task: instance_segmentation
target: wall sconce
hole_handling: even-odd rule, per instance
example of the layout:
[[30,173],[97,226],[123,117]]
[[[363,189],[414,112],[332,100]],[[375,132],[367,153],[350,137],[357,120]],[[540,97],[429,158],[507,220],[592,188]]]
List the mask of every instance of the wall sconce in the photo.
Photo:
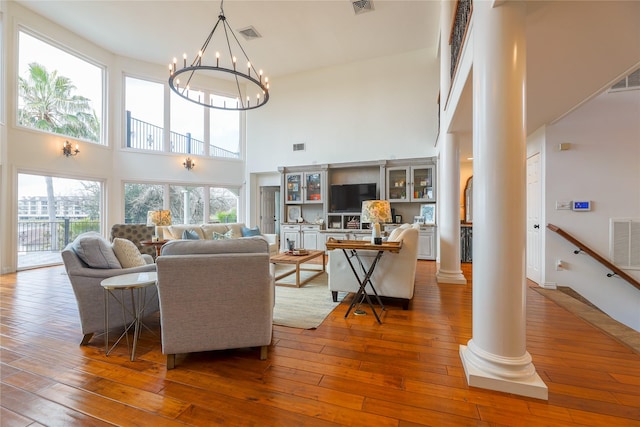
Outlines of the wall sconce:
[[78,146],[77,142],[74,150],[68,140],[64,142],[62,149],[63,154],[67,157],[73,156],[77,155],[80,151],[78,147]]
[[195,163],[192,159],[188,157],[188,159],[187,157],[183,163],[183,166],[188,170],[190,170],[194,168],[195,167]]

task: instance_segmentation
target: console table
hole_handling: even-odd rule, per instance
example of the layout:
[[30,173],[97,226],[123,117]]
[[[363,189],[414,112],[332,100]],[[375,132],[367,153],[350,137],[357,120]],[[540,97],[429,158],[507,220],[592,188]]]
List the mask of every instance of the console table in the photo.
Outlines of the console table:
[[[361,304],[365,299],[372,311],[378,323],[381,324],[381,320],[373,305],[369,296],[365,290],[368,283],[378,303],[384,312],[385,308],[371,280],[372,275],[379,260],[385,252],[398,253],[402,247],[402,242],[385,242],[381,244],[373,244],[368,241],[358,240],[337,240],[330,237],[326,243],[327,250],[341,249],[343,252],[359,284],[359,288],[350,305],[344,317],[347,318],[349,314],[356,304]],[[364,265],[358,254],[362,250],[378,251],[368,270]],[[352,258],[356,258],[364,276],[361,277],[357,268],[353,265]]]

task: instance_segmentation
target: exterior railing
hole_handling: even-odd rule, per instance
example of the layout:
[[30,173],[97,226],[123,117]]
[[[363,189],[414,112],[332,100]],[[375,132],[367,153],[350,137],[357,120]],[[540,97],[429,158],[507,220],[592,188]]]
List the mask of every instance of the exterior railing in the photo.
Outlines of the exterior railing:
[[451,46],[451,62],[450,75],[452,79],[454,77],[458,62],[460,53],[463,46],[468,25],[472,12],[472,0],[458,0],[456,8],[455,15],[450,37],[449,43]]
[[68,219],[57,221],[18,221],[18,252],[52,252],[61,251],[67,244],[71,242],[80,234],[89,231],[100,232],[100,223],[97,221],[89,221],[85,220],[75,221]]
[[[133,118],[130,111],[126,111],[126,125],[127,133],[126,147],[144,150],[163,151],[164,129],[155,125]],[[174,132],[170,132],[170,151],[174,153],[179,153],[199,155],[204,155],[204,149],[205,145],[204,141],[193,138],[190,133],[182,134]],[[235,158],[240,158],[239,152],[233,152],[213,145],[209,146],[209,155],[214,157]]]

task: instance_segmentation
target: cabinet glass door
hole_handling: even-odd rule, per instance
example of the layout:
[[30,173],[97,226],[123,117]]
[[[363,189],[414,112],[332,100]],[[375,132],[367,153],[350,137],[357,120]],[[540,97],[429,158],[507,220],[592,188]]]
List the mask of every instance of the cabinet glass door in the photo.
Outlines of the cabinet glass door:
[[392,169],[388,169],[387,190],[387,199],[391,201],[406,201],[407,199],[408,178],[407,173],[408,168],[400,168]]
[[302,174],[286,174],[286,203],[302,203]]
[[316,203],[322,203],[321,192],[321,173],[319,172],[317,173],[309,173],[305,174],[305,202]]
[[413,195],[412,194],[414,200],[423,201],[435,201],[435,194],[433,174],[433,166],[426,166],[424,167],[416,167],[412,168]]

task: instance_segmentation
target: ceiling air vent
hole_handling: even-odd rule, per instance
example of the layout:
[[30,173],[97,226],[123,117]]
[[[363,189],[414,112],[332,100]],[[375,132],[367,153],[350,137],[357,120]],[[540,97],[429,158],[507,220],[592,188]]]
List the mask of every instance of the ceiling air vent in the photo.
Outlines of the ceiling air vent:
[[293,151],[305,151],[305,144],[303,143],[296,143],[298,144],[293,144]]
[[356,15],[374,10],[373,4],[371,0],[357,0],[352,2],[353,8]]
[[611,87],[611,91],[618,91],[625,90],[640,89],[640,68],[616,83]]
[[237,31],[241,34],[242,34],[245,39],[249,41],[257,38],[261,38],[262,37],[253,26],[250,26],[239,30]]

